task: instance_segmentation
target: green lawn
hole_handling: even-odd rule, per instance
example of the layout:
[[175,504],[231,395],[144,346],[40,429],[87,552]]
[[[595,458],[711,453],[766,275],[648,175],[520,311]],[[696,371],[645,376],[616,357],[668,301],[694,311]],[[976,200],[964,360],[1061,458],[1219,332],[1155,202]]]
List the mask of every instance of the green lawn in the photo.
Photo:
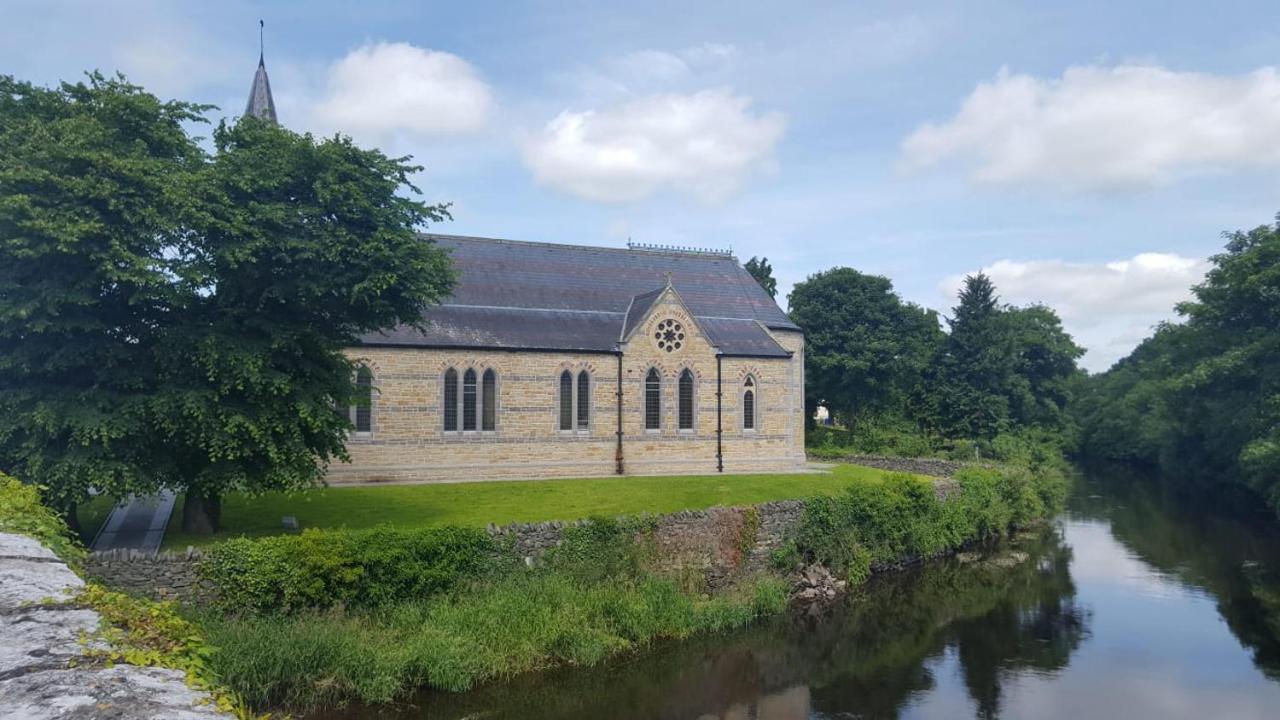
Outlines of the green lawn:
[[474,526],[552,520],[571,520],[597,515],[612,516],[645,512],[662,513],[721,505],[739,505],[833,493],[857,481],[874,480],[884,475],[884,471],[852,465],[839,465],[830,474],[798,474],[623,477],[584,479],[415,485],[389,485],[330,488],[290,494],[275,493],[253,497],[232,494],[223,501],[223,531],[212,537],[198,537],[180,533],[180,504],[164,541],[165,548],[180,548],[240,535],[257,536],[282,533],[281,517],[295,516],[303,528],[370,527],[384,522],[403,527],[442,525]]

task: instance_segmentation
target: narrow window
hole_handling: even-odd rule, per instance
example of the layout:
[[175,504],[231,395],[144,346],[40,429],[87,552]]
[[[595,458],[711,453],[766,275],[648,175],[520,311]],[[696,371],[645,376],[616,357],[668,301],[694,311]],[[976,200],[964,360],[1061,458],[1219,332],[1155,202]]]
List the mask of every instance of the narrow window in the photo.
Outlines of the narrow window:
[[444,429],[447,432],[457,431],[458,427],[458,374],[454,368],[449,368],[444,374],[443,407]]
[[559,429],[566,431],[573,430],[573,404],[572,400],[573,382],[572,372],[565,370],[561,374],[559,384]]
[[678,402],[679,430],[692,430],[694,421],[694,381],[692,372],[687,368],[680,374],[678,385]]
[[474,370],[469,368],[464,374],[463,379],[463,431],[474,431],[476,428],[477,410],[476,406],[477,398],[476,374]]
[[585,430],[589,428],[590,405],[590,378],[587,371],[583,370],[578,374],[577,383],[577,421],[576,425],[579,430]]
[[482,409],[481,428],[485,431],[495,431],[496,419],[496,372],[492,369],[486,369],[482,377],[482,385],[481,389],[482,399]]
[[356,432],[365,433],[371,432],[371,417],[373,388],[372,383],[372,373],[367,366],[360,365],[356,371],[355,380],[356,389],[352,413],[352,417]]
[[645,429],[654,430],[660,429],[661,405],[661,380],[657,369],[650,369],[647,375],[645,385]]
[[755,430],[755,386],[753,378],[749,377],[745,379],[742,406],[743,417],[742,420],[744,430]]

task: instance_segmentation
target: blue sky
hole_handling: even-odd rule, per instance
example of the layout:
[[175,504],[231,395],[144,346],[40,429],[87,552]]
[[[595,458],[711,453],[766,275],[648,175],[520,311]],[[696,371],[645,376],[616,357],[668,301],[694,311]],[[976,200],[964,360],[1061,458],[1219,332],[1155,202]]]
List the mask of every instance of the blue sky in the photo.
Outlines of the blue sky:
[[592,3],[270,2],[7,2],[0,30],[0,71],[43,83],[77,77],[84,69],[120,70],[158,94],[218,104],[214,118],[241,113],[257,57],[257,19],[266,20],[266,59],[282,123],[297,130],[341,131],[393,153],[411,153],[427,169],[417,178],[428,199],[453,201],[454,219],[439,231],[533,240],[612,245],[635,241],[717,247],[771,258],[784,293],[807,275],[839,264],[889,276],[905,298],[946,312],[960,276],[986,267],[1009,302],[1053,304],[1088,353],[1085,365],[1100,370],[1133,347],[1201,275],[1224,230],[1268,223],[1280,208],[1280,7],[1273,2],[995,3]]

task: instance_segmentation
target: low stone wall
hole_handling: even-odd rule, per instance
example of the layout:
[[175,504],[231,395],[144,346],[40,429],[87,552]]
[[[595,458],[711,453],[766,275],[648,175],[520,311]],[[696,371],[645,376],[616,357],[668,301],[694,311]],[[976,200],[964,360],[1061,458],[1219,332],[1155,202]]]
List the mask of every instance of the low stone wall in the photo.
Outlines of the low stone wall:
[[[788,535],[799,523],[806,503],[801,500],[783,500],[745,507],[719,507],[682,511],[656,516],[653,537],[655,566],[663,571],[701,573],[709,586],[717,587],[726,583],[741,569],[755,570],[765,567],[773,550],[782,545]],[[488,527],[489,534],[510,541],[515,552],[531,563],[542,553],[561,544],[565,529],[588,521],[524,523]]]
[[191,548],[184,552],[162,552],[155,554],[134,550],[116,550],[91,553],[85,563],[85,576],[101,580],[106,585],[158,600],[179,600],[203,603],[213,598],[214,589],[211,584],[199,577],[196,566],[203,553],[197,549]]
[[[653,562],[658,569],[675,573],[698,573],[709,588],[723,587],[742,571],[756,571],[768,567],[772,555],[799,525],[805,508],[805,500],[782,500],[744,507],[711,507],[654,516]],[[197,565],[201,557],[201,551],[190,549],[185,552],[163,552],[155,556],[137,551],[111,551],[91,554],[85,565],[86,575],[101,580],[107,586],[157,599],[204,603],[214,598],[214,587],[199,578]],[[566,529],[586,523],[588,520],[490,525],[486,530],[491,536],[509,543],[514,553],[530,564],[548,550],[562,544]],[[886,470],[915,467],[909,471],[923,474],[921,469],[927,467],[936,470],[964,465],[947,461],[903,461],[904,464]],[[939,499],[946,500],[959,489],[953,480],[939,479],[934,484]],[[927,463],[914,466],[905,463]]]
[[82,718],[212,720],[232,717],[215,709],[209,694],[188,688],[182,671],[119,664],[109,667],[92,653],[108,649],[96,637],[103,620],[95,610],[74,603],[74,597],[84,582],[48,549],[30,537],[0,532],[0,718],[21,718],[25,720],[69,720]]
[[895,472],[903,472],[940,478],[950,478],[961,469],[975,463],[933,458],[910,458],[868,455],[852,455],[838,458],[838,461]]
[[[757,570],[767,566],[771,553],[782,544],[803,515],[804,500],[784,500],[747,507],[720,507],[683,511],[656,516],[652,537],[655,566],[663,571],[700,573],[709,587],[723,586],[741,569]],[[156,599],[203,603],[214,598],[214,588],[200,578],[196,567],[203,554],[195,548],[182,552],[164,552],[154,555],[138,551],[118,550],[91,554],[85,563],[85,574],[117,589]],[[567,522],[518,523],[486,528],[491,536],[511,542],[513,552],[530,563],[563,541],[565,529],[590,521],[583,520]]]

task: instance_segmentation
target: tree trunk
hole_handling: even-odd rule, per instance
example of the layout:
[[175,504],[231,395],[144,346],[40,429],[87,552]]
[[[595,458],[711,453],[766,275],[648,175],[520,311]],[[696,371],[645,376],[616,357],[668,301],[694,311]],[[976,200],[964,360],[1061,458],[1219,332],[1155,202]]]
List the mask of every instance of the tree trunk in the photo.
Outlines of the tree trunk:
[[195,535],[211,535],[220,529],[221,509],[221,497],[215,492],[203,492],[192,488],[187,491],[183,507],[182,529],[184,533]]

